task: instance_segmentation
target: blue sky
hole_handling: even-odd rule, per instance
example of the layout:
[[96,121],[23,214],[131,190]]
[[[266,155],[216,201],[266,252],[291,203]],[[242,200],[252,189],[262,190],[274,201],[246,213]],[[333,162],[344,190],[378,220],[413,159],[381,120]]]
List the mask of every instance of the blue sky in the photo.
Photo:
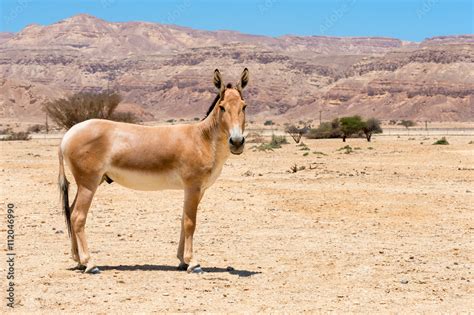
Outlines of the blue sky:
[[425,38],[439,35],[472,34],[474,26],[473,0],[335,0],[331,1],[303,0],[243,0],[237,1],[221,0],[217,1],[179,0],[175,1],[127,0],[89,0],[85,1],[71,0],[40,1],[36,0],[1,0],[1,20],[0,31],[15,32],[32,23],[46,25],[79,13],[87,13],[109,21],[146,21],[180,25],[205,30],[218,30],[223,29],[240,31],[245,33],[278,36],[286,34],[304,35],[351,36],[382,36],[399,38],[405,40],[420,41]]

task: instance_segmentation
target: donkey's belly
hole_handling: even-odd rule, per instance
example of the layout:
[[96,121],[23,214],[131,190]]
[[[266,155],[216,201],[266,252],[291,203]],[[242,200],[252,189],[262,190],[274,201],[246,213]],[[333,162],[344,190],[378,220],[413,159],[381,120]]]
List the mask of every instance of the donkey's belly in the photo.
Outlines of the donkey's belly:
[[156,173],[137,170],[133,170],[117,168],[115,167],[106,172],[107,176],[115,182],[125,187],[132,189],[149,191],[171,189],[183,189],[183,182],[177,171],[169,171]]

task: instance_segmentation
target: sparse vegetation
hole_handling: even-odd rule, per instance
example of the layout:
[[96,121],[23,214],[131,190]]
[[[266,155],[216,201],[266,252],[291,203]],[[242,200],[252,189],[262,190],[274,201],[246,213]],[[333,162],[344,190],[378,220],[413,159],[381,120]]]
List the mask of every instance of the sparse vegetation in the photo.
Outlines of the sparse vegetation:
[[314,151],[313,154],[318,155],[326,156],[328,155],[324,153],[319,151]]
[[350,145],[346,145],[346,146],[340,148],[336,151],[344,151],[345,154],[349,154],[353,152],[353,150],[351,146]]
[[0,135],[10,134],[12,132],[12,128],[10,127],[6,127],[8,128],[0,129]]
[[344,143],[347,138],[356,135],[359,137],[365,135],[368,142],[370,142],[373,134],[382,132],[382,128],[380,126],[380,121],[374,118],[370,118],[365,122],[361,117],[356,115],[347,117],[337,118],[330,122],[322,123],[317,129],[309,129],[305,136],[310,139],[342,138]]
[[308,156],[309,154],[309,152],[306,152],[302,155],[304,156]]
[[251,132],[247,135],[246,140],[246,142],[249,143],[264,143],[265,141],[264,137],[259,133],[255,132]]
[[27,128],[27,132],[32,133],[39,133],[46,130],[46,126],[42,124],[36,124]]
[[308,131],[305,135],[307,138],[312,139],[320,139],[335,138],[339,138],[341,135],[339,121],[340,120],[336,118],[331,122],[325,122],[321,124],[318,128],[310,129]]
[[113,120],[117,121],[134,122],[138,120],[134,114],[130,113],[121,113],[115,112],[116,109],[122,98],[116,93],[105,92],[101,93],[91,93],[81,92],[68,97],[45,103],[44,110],[53,121],[60,127],[68,129],[78,123],[89,119],[96,118]]
[[273,135],[272,136],[270,144],[272,147],[273,148],[281,148],[281,145],[284,144],[288,144],[288,142],[285,136],[281,136]]
[[304,170],[307,168],[304,166],[298,166],[295,162],[295,164],[291,166],[289,172],[291,173],[295,173],[302,170]]
[[272,135],[272,140],[268,143],[261,143],[259,146],[255,146],[252,148],[258,151],[265,151],[263,152],[269,151],[273,151],[274,149],[281,148],[282,143],[283,144],[288,144],[288,142],[285,136],[280,136]]
[[12,132],[8,133],[5,137],[0,140],[4,141],[27,141],[31,139],[30,133],[22,131],[23,132]]
[[305,151],[309,151],[310,149],[305,143],[301,142],[301,143],[296,146],[301,148],[300,149],[300,150]]
[[261,143],[260,145],[252,147],[254,149],[257,151],[264,151],[262,152],[270,151],[274,151],[273,148],[270,143]]
[[271,120],[266,120],[264,123],[265,126],[270,126],[274,125],[274,122]]
[[432,144],[434,145],[449,145],[449,143],[445,137],[441,137],[443,138],[439,139]]
[[361,117],[356,115],[357,116],[342,117],[340,120],[340,128],[342,135],[343,142],[345,142],[347,137],[349,137],[354,134],[356,134],[363,130],[364,126],[365,128],[365,124],[362,120]]
[[302,136],[308,132],[310,128],[309,124],[308,124],[304,122],[299,123],[303,126],[298,126],[291,124],[287,125],[285,128],[285,132],[287,132],[293,139],[296,143],[300,142]]
[[416,125],[416,123],[414,121],[410,120],[402,120],[402,121],[398,123],[398,125],[402,125],[403,126],[407,129],[410,127],[412,127]]
[[368,142],[372,141],[371,140],[372,134],[377,133],[382,133],[382,129],[380,125],[380,121],[377,119],[373,118],[369,118],[365,123],[365,124],[362,129],[365,135]]

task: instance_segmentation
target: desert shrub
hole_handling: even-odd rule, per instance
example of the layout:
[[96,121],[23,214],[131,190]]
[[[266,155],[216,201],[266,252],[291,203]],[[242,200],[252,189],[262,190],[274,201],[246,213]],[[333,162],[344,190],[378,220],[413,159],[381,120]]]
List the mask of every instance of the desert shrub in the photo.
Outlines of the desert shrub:
[[272,135],[271,142],[270,140],[270,145],[274,148],[281,148],[281,145],[284,144],[288,144],[288,142],[285,136],[282,136]]
[[297,145],[300,149],[300,150],[305,151],[309,151],[310,149],[305,143],[301,142],[301,143]]
[[174,119],[169,119],[165,121],[168,123],[173,123],[177,121]]
[[252,147],[253,150],[254,148],[254,151],[262,151],[264,152],[269,151],[273,151],[273,148],[270,143],[261,143],[260,145]]
[[131,123],[135,123],[139,122],[139,120],[137,116],[131,112],[114,112],[109,118],[110,120],[124,122]]
[[291,166],[289,172],[291,173],[295,173],[302,170],[304,170],[307,168],[304,166],[298,166],[295,162],[295,164]]
[[401,125],[408,129],[408,128],[416,125],[416,123],[414,121],[410,120],[403,120],[397,124],[400,125]]
[[29,132],[25,132],[21,131],[23,132],[11,132],[1,139],[3,141],[27,141],[31,139]]
[[255,146],[252,148],[258,151],[265,151],[263,152],[269,151],[273,151],[273,149],[281,148],[282,143],[283,144],[288,144],[288,142],[285,136],[280,136],[272,135],[272,138],[270,142],[266,143],[261,143],[259,146]]
[[194,121],[198,121],[201,119],[198,117],[194,117],[193,119]]
[[271,120],[266,120],[264,123],[265,126],[269,126],[274,125],[274,122]]
[[397,123],[397,121],[395,120],[390,120],[389,123],[389,125],[396,125]]
[[46,130],[46,126],[42,124],[37,124],[33,125],[28,128],[27,127],[27,132],[32,133],[39,133]]
[[351,146],[347,145],[345,146],[340,148],[336,151],[344,151],[345,154],[349,154],[353,152],[353,150]]
[[255,132],[251,132],[247,135],[246,140],[246,142],[249,143],[264,143],[265,141],[264,137],[259,133]]
[[12,132],[12,128],[8,127],[6,127],[8,128],[0,129],[0,135],[10,134]]
[[432,144],[434,145],[449,145],[449,143],[445,137],[441,137],[443,138],[439,139]]
[[310,127],[304,122],[300,122],[300,124],[303,126],[297,126],[293,124],[290,124],[285,127],[285,132],[289,134],[291,134],[290,135],[296,143],[299,143],[301,139],[301,137],[309,131]]
[[317,155],[321,155],[326,156],[328,155],[324,153],[319,151],[314,151],[313,154]]
[[130,120],[133,114],[127,114],[127,115],[115,113],[117,107],[121,100],[120,94],[115,93],[105,92],[99,93],[81,92],[72,95],[66,98],[59,99],[49,102],[44,105],[44,110],[58,126],[68,129],[80,122],[94,118],[114,120],[126,119]]
[[309,129],[305,136],[306,137],[310,139],[322,139],[335,138],[339,138],[341,135],[339,120],[337,117],[336,119],[332,120],[334,121],[321,123],[319,127],[317,128],[313,128]]

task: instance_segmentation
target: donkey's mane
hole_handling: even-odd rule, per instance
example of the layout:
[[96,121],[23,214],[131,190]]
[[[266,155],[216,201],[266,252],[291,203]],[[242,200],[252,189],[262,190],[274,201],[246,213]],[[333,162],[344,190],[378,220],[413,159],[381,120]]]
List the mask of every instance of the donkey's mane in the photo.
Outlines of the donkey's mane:
[[[219,101],[221,96],[220,92],[219,94],[217,94],[211,105],[207,111],[205,116],[202,120],[206,119],[210,114],[212,112],[216,105]],[[226,89],[233,88],[232,84],[230,83],[229,82],[226,86]],[[222,96],[225,92],[225,89],[224,92],[223,91]],[[239,92],[240,94],[240,91]]]

